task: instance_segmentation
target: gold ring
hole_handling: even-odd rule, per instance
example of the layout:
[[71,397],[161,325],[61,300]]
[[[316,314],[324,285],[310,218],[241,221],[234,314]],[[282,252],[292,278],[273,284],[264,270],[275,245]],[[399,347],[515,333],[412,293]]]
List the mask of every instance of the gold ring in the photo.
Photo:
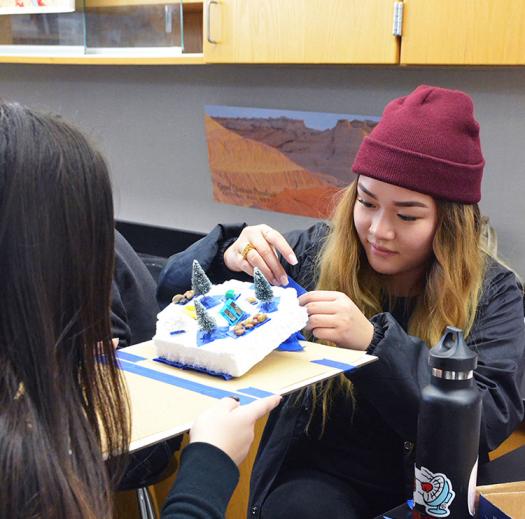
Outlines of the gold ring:
[[246,260],[248,255],[250,251],[255,249],[255,247],[252,243],[248,242],[244,247],[241,252],[241,255],[244,260]]

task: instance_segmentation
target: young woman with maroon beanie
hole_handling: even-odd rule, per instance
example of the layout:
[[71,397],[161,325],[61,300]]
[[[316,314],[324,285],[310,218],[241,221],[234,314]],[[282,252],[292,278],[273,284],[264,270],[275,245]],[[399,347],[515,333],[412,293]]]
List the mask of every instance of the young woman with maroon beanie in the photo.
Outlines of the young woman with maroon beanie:
[[412,495],[414,446],[421,389],[429,382],[428,349],[437,342],[447,324],[464,329],[468,344],[478,352],[479,360],[474,376],[483,397],[480,460],[507,438],[523,418],[523,403],[519,390],[524,364],[525,331],[521,288],[515,275],[484,251],[481,241],[480,191],[484,162],[471,98],[463,92],[424,85],[386,105],[381,121],[362,143],[352,168],[359,177],[343,193],[330,224],[319,223],[307,230],[283,235],[268,226],[219,226],[190,249],[173,257],[162,276],[160,294],[186,282],[191,272],[191,259],[196,257],[214,279],[231,277],[234,272],[250,274],[257,265],[274,283],[283,283],[288,274],[310,291],[299,298],[309,313],[308,329],[315,338],[337,346],[370,352],[380,360],[328,383],[289,397],[269,418],[253,473],[249,517],[271,518],[367,518],[399,504]]

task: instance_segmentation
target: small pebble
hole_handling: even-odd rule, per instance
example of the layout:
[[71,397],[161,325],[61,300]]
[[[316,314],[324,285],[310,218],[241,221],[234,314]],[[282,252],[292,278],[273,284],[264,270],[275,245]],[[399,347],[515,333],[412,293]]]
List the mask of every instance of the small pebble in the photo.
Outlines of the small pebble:
[[181,294],[175,294],[177,295],[173,296],[172,301],[174,304],[178,304],[180,301],[184,296]]

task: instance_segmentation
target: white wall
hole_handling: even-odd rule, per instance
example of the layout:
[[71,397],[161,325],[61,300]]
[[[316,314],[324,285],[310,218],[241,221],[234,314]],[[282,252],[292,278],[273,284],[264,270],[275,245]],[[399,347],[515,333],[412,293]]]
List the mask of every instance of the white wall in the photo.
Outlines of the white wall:
[[482,142],[487,163],[483,185],[482,211],[489,216],[498,232],[501,252],[521,274],[525,276],[525,68],[450,68],[242,66],[102,67],[74,66],[0,65],[0,97],[59,113],[89,131],[102,148],[110,162],[116,194],[117,218],[128,221],[205,232],[218,222],[245,221],[249,223],[265,222],[282,230],[307,226],[310,219],[216,203],[212,200],[203,123],[203,105],[220,104],[346,113],[380,114],[387,101],[424,83],[465,90],[473,96],[482,130]]

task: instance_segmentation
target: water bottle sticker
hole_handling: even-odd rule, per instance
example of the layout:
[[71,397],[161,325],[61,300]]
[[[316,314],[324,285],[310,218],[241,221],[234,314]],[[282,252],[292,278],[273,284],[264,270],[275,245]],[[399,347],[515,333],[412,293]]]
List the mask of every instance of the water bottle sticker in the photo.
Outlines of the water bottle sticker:
[[424,507],[427,514],[434,517],[446,517],[450,515],[449,507],[455,497],[455,493],[452,488],[452,484],[445,474],[439,473],[433,473],[423,466],[419,469],[415,466],[415,479],[416,477],[414,496],[414,502]]
[[477,458],[476,461],[472,469],[469,480],[468,489],[468,507],[470,516],[475,517],[475,508],[476,490],[477,474],[478,462]]

